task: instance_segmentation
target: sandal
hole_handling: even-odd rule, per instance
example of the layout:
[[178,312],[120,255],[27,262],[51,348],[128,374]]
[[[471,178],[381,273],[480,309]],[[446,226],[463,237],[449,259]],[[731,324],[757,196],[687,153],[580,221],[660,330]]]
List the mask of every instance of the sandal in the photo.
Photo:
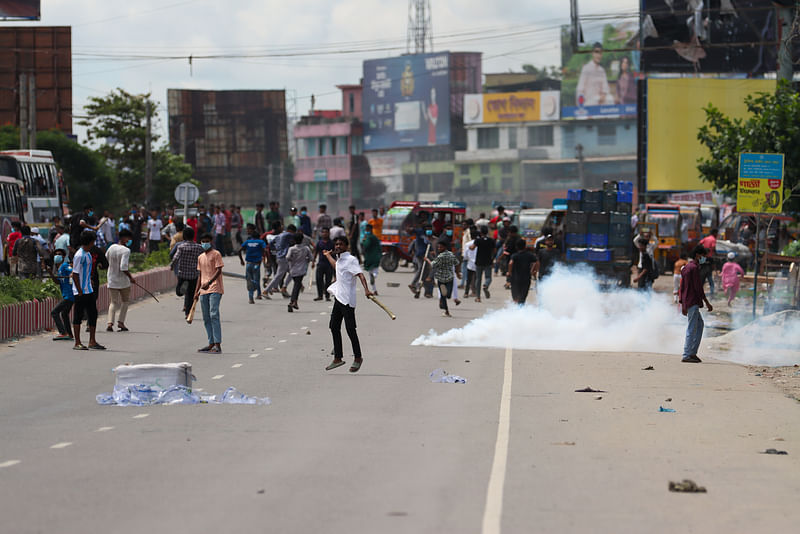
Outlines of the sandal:
[[358,372],[363,362],[362,360],[354,360],[349,370],[349,372],[354,373]]
[[324,369],[327,371],[329,371],[344,365],[347,363],[343,360],[339,360],[339,361],[334,360]]
[[73,346],[73,350],[86,351],[90,350],[85,345],[79,344],[80,345],[75,345]]
[[106,330],[108,332],[113,332],[113,326],[112,324],[108,324]]
[[92,345],[89,345],[88,347],[89,349],[96,350],[107,350],[105,346],[104,346],[100,344],[96,343]]

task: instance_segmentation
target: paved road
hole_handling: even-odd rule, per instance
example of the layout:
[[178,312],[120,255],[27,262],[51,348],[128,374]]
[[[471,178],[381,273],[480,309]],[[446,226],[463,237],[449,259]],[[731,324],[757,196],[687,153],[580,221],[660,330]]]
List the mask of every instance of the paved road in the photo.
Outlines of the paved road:
[[[502,301],[498,290],[484,303],[464,302],[451,319],[441,318],[433,301],[411,299],[405,286],[409,274],[380,275],[381,299],[399,315],[393,323],[372,303],[360,301],[357,318],[366,360],[361,372],[352,376],[345,367],[325,373],[331,344],[327,325],[328,305],[301,297],[301,311],[289,314],[282,299],[248,305],[242,281],[227,278],[222,307],[224,355],[196,354],[205,339],[202,324],[185,325],[175,296],[134,305],[128,319],[132,332],[99,335],[108,352],[75,352],[43,335],[0,349],[0,512],[2,533],[175,532],[482,533],[579,532],[796,532],[800,484],[800,407],[737,365],[711,361],[701,366],[682,366],[675,355],[547,352],[495,349],[410,347],[409,342],[423,332],[461,326]],[[98,406],[94,396],[113,388],[112,368],[120,363],[191,361],[198,388],[218,394],[231,385],[248,394],[272,397],[272,406],[161,406],[134,408]],[[689,477],[709,489],[703,496],[668,493],[666,482]],[[437,366],[470,379],[467,385],[431,384],[426,375]],[[573,391],[588,384],[608,391],[600,396]],[[790,451],[788,456],[760,455],[757,451],[772,447]],[[659,404],[676,408],[677,414],[658,413]],[[386,281],[402,282],[400,288],[386,288]]]

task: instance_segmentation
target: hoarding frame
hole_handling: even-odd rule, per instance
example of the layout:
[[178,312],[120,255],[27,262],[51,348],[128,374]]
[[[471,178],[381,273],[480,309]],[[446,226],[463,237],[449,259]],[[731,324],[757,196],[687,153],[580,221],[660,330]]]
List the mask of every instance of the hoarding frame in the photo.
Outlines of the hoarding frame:
[[0,0],[0,20],[6,21],[23,20],[41,20],[41,0]]

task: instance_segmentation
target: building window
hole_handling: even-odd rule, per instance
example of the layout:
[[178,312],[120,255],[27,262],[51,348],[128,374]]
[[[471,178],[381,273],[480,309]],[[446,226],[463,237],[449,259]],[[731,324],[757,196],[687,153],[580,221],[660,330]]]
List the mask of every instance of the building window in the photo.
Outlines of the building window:
[[348,95],[349,105],[349,113],[353,115],[355,108],[354,95],[355,94],[351,93]]
[[470,169],[469,171],[469,166],[465,165],[463,165],[459,167],[460,176],[461,175],[469,175]]
[[359,136],[355,136],[351,138],[351,155],[357,156],[358,155],[362,155],[363,151],[363,138]]
[[503,177],[501,181],[502,187],[500,188],[504,191],[509,191],[512,189],[513,185],[513,178],[509,177]]
[[499,132],[498,128],[478,128],[478,149],[495,149],[499,147]]
[[327,181],[327,169],[315,169],[314,172],[314,181],[317,182],[323,181]]
[[501,172],[504,174],[511,174],[512,172],[512,163],[508,162],[501,164]]
[[553,125],[547,125],[545,126],[534,126],[528,127],[528,147],[549,146],[553,146],[554,143],[553,138]]
[[517,133],[518,129],[515,127],[510,127],[507,129],[508,133],[508,149],[517,149]]
[[317,143],[315,138],[305,138],[306,148],[306,157],[315,157],[317,154]]
[[490,165],[486,163],[482,163],[484,164],[480,164],[480,172],[483,174],[488,174],[490,171]]
[[471,182],[469,178],[465,179],[461,178],[459,184],[460,182],[460,188],[465,189],[469,188],[471,184]]
[[616,145],[616,125],[600,124],[597,129],[598,137],[598,145],[605,146],[611,146]]

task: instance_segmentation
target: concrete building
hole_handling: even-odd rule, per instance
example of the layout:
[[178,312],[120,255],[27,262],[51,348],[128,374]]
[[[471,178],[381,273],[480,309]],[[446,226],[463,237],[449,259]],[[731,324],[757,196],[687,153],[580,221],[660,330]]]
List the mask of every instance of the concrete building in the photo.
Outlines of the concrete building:
[[[293,171],[288,155],[285,98],[284,90],[244,90],[222,91],[168,89],[169,130],[170,147],[174,153],[183,155],[185,161],[191,164],[195,172],[194,177],[201,182],[201,195],[205,201],[231,203],[252,206],[259,202],[278,199],[283,207],[290,203]],[[209,197],[206,192],[214,189],[219,192]]]

